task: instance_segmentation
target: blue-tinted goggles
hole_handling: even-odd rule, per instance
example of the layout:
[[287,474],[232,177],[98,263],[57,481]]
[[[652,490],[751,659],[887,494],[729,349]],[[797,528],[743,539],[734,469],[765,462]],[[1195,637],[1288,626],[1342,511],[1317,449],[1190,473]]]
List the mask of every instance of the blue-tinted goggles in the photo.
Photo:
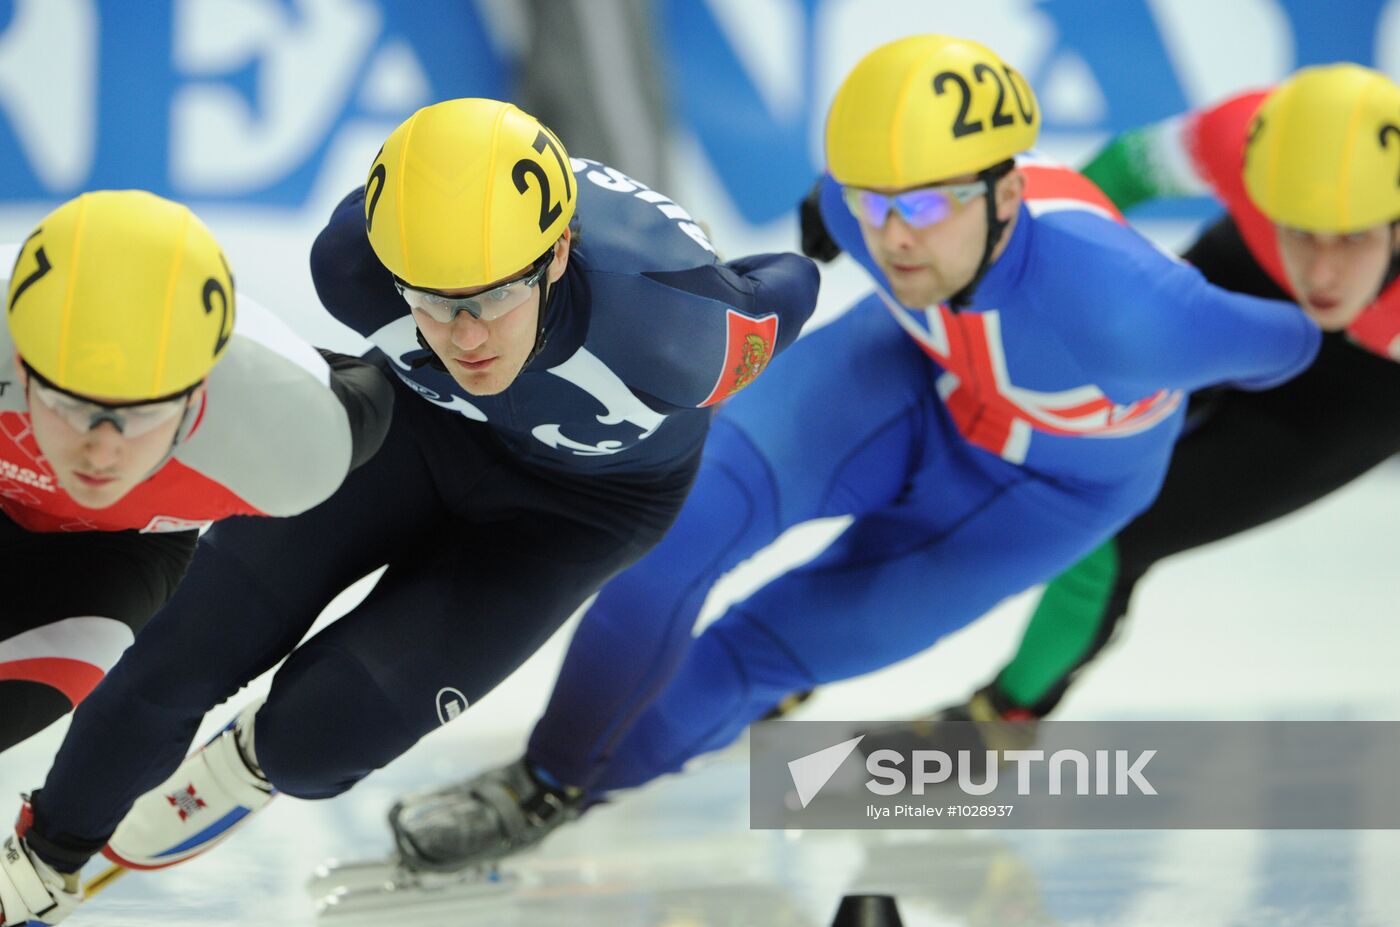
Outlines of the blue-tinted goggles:
[[894,211],[913,228],[924,228],[946,220],[962,206],[987,192],[988,188],[985,179],[967,183],[939,185],[909,190],[895,194],[883,194],[848,186],[842,191],[848,210],[860,221],[875,228],[883,227],[890,212]]

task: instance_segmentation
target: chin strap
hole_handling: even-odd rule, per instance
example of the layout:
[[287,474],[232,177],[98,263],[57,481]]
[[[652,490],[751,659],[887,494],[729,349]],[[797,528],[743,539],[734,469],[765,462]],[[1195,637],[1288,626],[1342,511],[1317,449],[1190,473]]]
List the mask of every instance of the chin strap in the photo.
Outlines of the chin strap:
[[427,366],[444,373],[448,372],[444,364],[429,344],[420,329],[415,326],[415,335],[420,346],[427,351],[426,355],[409,362],[409,369],[416,370]]
[[[178,448],[191,434],[207,399],[207,394],[201,397],[199,403],[188,402],[170,446],[165,454],[141,480],[147,480],[163,467],[175,454]],[[207,382],[207,378],[191,388],[191,392],[199,386]]]
[[1392,255],[1385,275],[1377,293],[1377,299],[1400,275],[1400,250],[1396,246],[1396,231],[1400,226],[1400,220],[1391,221],[1390,227],[1392,247]]
[[543,350],[547,341],[547,317],[550,297],[554,294],[547,273],[540,278],[539,286],[540,290],[539,309],[537,315],[537,331],[534,347],[521,366],[523,372]]
[[948,308],[957,311],[969,304],[975,294],[975,289],[985,275],[991,263],[992,255],[1010,221],[998,218],[996,199],[996,187],[1001,178],[1005,177],[1014,167],[1014,161],[1008,160],[981,171],[977,176],[987,184],[987,191],[984,198],[987,223],[987,233],[981,258],[977,269],[971,280],[947,301]]

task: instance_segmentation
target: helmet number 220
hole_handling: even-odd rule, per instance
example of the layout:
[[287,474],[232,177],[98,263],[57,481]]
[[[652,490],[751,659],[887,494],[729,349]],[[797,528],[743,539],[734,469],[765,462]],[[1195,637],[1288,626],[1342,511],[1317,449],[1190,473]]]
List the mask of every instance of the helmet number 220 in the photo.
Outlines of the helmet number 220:
[[[1029,109],[1009,65],[1005,69],[1005,81],[993,66],[980,62],[973,67],[973,76],[978,84],[984,84],[989,79],[996,85],[997,95],[991,118],[991,125],[993,129],[1015,124],[1015,116],[1006,111],[1006,83],[1010,84],[1020,116],[1026,124],[1030,124],[1035,116],[1033,105]],[[961,103],[952,128],[953,138],[959,138],[985,131],[986,125],[981,119],[968,121],[968,114],[972,104],[973,90],[967,79],[956,71],[948,70],[935,75],[932,81],[932,87],[936,95],[943,95],[949,83],[955,84],[961,94]]]

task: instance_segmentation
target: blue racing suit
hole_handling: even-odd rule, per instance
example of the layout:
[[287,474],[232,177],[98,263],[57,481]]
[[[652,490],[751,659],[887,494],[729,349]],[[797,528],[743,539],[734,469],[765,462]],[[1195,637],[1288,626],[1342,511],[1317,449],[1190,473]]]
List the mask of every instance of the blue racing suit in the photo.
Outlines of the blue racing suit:
[[[553,780],[599,792],[641,784],[729,741],[789,693],[872,671],[919,652],[1012,595],[1058,574],[1148,505],[1160,486],[1183,415],[1185,392],[1223,381],[1265,388],[1307,368],[1321,335],[1294,305],[1222,291],[1130,230],[1099,191],[1079,175],[1032,155],[1019,159],[1028,190],[1008,242],[964,309],[910,310],[894,300],[833,180],[826,180],[822,214],[834,239],[870,272],[877,289],[835,322],[805,337],[754,386],[722,407],[706,447],[696,488],[663,543],[604,588],[576,633],[546,714],[533,732],[527,758]],[[692,627],[709,589],[723,574],[801,521],[851,515],[852,524],[817,558],[771,581],[692,639]]]

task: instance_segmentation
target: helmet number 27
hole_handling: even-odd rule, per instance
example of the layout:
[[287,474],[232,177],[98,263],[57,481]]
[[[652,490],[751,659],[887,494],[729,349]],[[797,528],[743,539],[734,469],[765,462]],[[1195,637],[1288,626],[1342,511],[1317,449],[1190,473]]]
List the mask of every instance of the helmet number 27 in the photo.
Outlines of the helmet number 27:
[[[216,278],[209,277],[203,287],[203,309],[207,316],[215,310],[214,297],[218,297],[218,309],[221,313],[220,322],[212,355],[217,358],[231,336],[231,317],[232,303],[224,284]],[[36,266],[14,289],[9,301],[8,312],[13,313],[21,296],[32,286],[53,269],[43,245],[39,245],[33,252]],[[221,253],[220,257],[226,275],[232,280],[226,260]],[[32,234],[25,242],[25,247],[41,233],[42,229]],[[25,248],[21,248],[20,255],[24,254]]]
[[[9,312],[13,312],[21,295],[30,287],[50,271],[52,266],[42,245],[35,249],[34,255],[37,266],[15,289],[9,303]],[[30,241],[43,230],[36,230],[30,237]],[[21,256],[25,250],[21,247]]]
[[[523,195],[529,190],[528,177],[534,176],[540,189],[541,200],[539,219],[539,230],[544,233],[559,216],[562,210],[560,202],[550,203],[550,193],[549,182],[543,165],[529,158],[522,158],[513,166],[512,177],[517,190]],[[559,167],[565,187],[565,202],[573,198],[571,168],[565,164],[559,145],[542,128],[538,133],[532,147],[538,153],[543,154],[547,146]]]
[[[230,321],[231,299],[222,282],[213,276],[206,280],[202,290],[204,312],[207,316],[214,311],[213,298],[217,295],[221,317],[213,353],[217,358],[231,336],[229,321]],[[231,285],[232,276],[224,256],[220,252],[220,260]]]
[[[1378,133],[1378,142],[1381,148],[1389,150],[1389,137],[1393,135],[1400,143],[1400,127],[1394,124],[1386,123],[1380,129]],[[1400,185],[1400,176],[1397,179],[1397,185]]]

